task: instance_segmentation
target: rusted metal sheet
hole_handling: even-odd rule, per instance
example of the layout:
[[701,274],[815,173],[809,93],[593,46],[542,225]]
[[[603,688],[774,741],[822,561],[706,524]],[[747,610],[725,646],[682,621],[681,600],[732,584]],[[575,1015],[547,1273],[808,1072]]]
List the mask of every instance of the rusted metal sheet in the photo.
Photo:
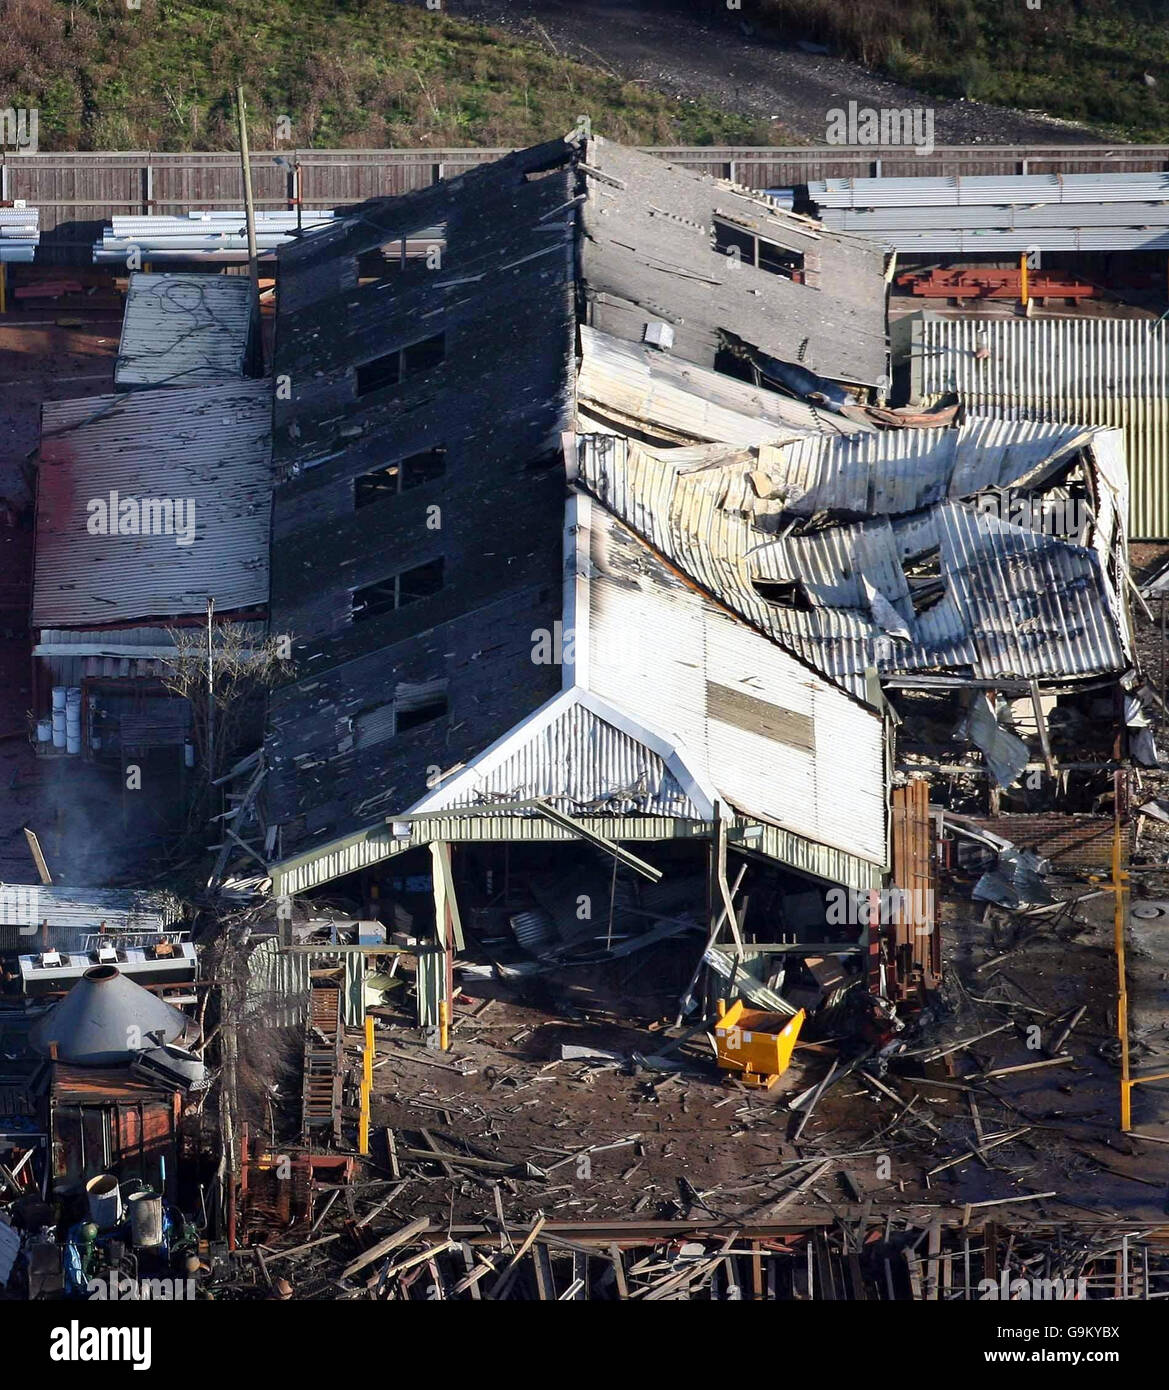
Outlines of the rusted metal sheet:
[[881,924],[888,941],[893,988],[900,999],[907,1000],[937,988],[941,972],[941,949],[934,904],[934,865],[929,804],[929,781],[916,777],[904,785],[893,788],[890,812],[893,890],[882,903]]

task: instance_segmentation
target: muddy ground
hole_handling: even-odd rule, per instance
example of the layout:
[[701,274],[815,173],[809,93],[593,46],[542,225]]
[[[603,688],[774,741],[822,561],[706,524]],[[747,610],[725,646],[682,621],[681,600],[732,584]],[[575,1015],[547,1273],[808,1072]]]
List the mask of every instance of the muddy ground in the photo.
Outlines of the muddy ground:
[[[1148,1088],[1135,1099],[1135,1121],[1148,1140],[1119,1135],[1114,963],[1111,948],[1111,898],[1030,921],[983,923],[981,906],[959,898],[946,907],[945,948],[950,974],[937,1007],[904,1037],[906,1052],[868,1082],[852,1071],[828,1090],[801,1131],[790,1103],[849,1054],[828,1042],[797,1048],[791,1069],[770,1092],[727,1084],[702,1033],[671,1055],[683,1065],[674,1072],[649,1070],[628,1060],[664,1051],[671,1029],[575,1017],[570,989],[552,1011],[519,1003],[511,989],[493,983],[461,1001],[450,1053],[431,1052],[418,1041],[407,1010],[381,1009],[372,1118],[372,1172],[387,1170],[386,1128],[394,1130],[401,1174],[412,1179],[401,1195],[402,1211],[460,1221],[478,1221],[496,1212],[491,1186],[499,1177],[506,1218],[521,1221],[539,1210],[556,1220],[712,1218],[793,1219],[861,1202],[878,1214],[961,1218],[967,1205],[1018,1198],[1001,1208],[1004,1218],[1157,1220],[1164,1216],[1169,1186],[1163,1142],[1169,1140],[1169,1087]],[[453,1176],[403,1150],[427,1146],[423,1128],[443,1151],[517,1165],[510,1173],[456,1168]],[[1064,1021],[1083,1003],[1087,1010],[1062,1048],[1060,1063],[987,1079],[986,1072],[1045,1061]],[[618,1060],[561,1060],[565,1043],[617,1052]],[[948,1056],[929,1061],[931,1052],[977,1038]],[[787,1195],[806,1178],[811,1180],[796,1198]],[[526,1163],[547,1176],[523,1176]]]

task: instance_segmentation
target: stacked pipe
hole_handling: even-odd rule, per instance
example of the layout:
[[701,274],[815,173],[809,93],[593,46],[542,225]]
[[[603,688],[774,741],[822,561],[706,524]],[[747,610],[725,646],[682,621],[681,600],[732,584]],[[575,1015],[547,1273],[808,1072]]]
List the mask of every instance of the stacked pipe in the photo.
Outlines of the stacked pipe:
[[10,208],[0,208],[0,262],[32,262],[39,242],[39,210],[34,207],[15,206]]
[[[102,240],[93,245],[94,264],[173,263],[193,263],[204,262],[239,263],[247,261],[248,245],[245,214],[241,210],[194,212],[178,216],[115,216],[103,231]],[[298,236],[298,215],[295,210],[262,211],[255,214],[256,244],[261,256],[268,255]],[[335,215],[332,210],[300,211],[300,230],[307,231],[330,225]]]

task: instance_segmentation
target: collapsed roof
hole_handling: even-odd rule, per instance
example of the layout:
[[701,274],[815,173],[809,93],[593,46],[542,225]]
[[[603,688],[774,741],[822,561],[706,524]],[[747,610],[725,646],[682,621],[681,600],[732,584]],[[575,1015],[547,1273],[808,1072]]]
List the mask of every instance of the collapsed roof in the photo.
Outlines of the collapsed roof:
[[[887,675],[930,671],[962,678],[1062,681],[1119,672],[1130,664],[1131,646],[1123,572],[1126,562],[1124,453],[1119,431],[974,419],[957,428],[858,435],[846,440],[820,435],[732,450],[715,446],[663,449],[619,437],[586,434],[576,441],[576,477],[583,486],[703,589],[858,697],[866,698],[868,670]],[[1052,534],[1048,523],[1074,518],[1073,535]]]

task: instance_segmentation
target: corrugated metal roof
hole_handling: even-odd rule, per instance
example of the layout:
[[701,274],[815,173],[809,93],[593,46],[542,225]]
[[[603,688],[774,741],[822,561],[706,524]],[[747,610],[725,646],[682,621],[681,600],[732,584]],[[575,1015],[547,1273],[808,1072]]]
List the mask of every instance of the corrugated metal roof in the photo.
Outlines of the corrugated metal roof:
[[[220,612],[265,605],[268,595],[269,518],[272,488],[270,458],[270,383],[257,381],[191,390],[145,392],[44,404],[37,495],[33,625],[59,627],[203,613],[210,595]],[[154,534],[101,534],[99,503],[108,513],[112,493],[123,526],[138,525],[144,501],[181,502],[181,517],[189,526],[193,510],[193,541],[179,545],[177,508],[167,534],[165,513],[146,519]]]
[[237,275],[136,273],[130,276],[114,382],[119,387],[171,385],[181,388],[205,381],[222,381],[242,378],[249,364],[249,351],[257,313],[256,289],[250,277]]
[[[841,440],[810,436],[760,449],[759,462],[777,488],[773,508],[759,507],[756,493],[749,494],[754,516],[771,509],[806,518],[826,509],[867,517],[908,513],[950,498],[971,497],[988,488],[1005,488],[1058,468],[1071,455],[1093,441],[1083,426],[1054,424],[1025,426],[991,418],[970,417],[959,427],[886,431]],[[697,481],[719,486],[717,469],[695,474]],[[734,508],[734,493],[724,496],[724,505]]]
[[54,885],[0,883],[0,925],[36,926],[45,921],[52,927],[76,931],[77,935],[96,930],[102,925],[111,930],[149,932],[158,931],[180,919],[181,905],[170,893],[152,890],[66,887]]
[[583,407],[620,431],[623,425],[651,435],[661,431],[663,440],[682,439],[740,445],[759,444],[806,433],[848,435],[866,431],[865,425],[676,358],[653,347],[634,344],[582,325],[580,331],[582,355],[577,381],[577,408]]
[[[380,823],[271,865],[272,895],[294,895],[434,841],[457,842],[570,842],[576,838],[569,832],[536,815],[461,814],[410,821],[408,835],[396,837],[388,824]],[[736,831],[762,824],[762,839],[751,847],[777,861],[832,883],[863,889],[881,887],[882,867],[835,848],[815,842],[780,827],[736,815],[729,825]],[[714,828],[710,823],[636,816],[578,817],[590,831],[620,841],[709,840]]]
[[[578,439],[579,476],[581,483],[696,583],[859,698],[865,698],[865,669],[873,666],[884,674],[937,668],[1018,679],[1076,677],[1114,671],[1127,663],[1127,619],[1123,593],[1117,593],[1106,568],[1111,554],[1013,526],[953,500],[898,519],[832,527],[777,539],[723,508],[706,475],[679,473],[670,457],[618,438],[599,436]],[[938,549],[945,593],[936,604],[915,615],[902,561]],[[768,581],[800,581],[811,606],[807,609],[768,601],[753,586]],[[1070,436],[1042,431],[1049,454],[1066,457]],[[953,456],[941,449],[940,459],[953,479]],[[1106,538],[1123,553],[1123,532]],[[1036,457],[1026,448],[1021,455],[1032,472]],[[1032,426],[1013,427],[1026,443]],[[889,614],[908,637],[894,634]]]
[[1119,427],[1123,431],[1130,496],[1128,530],[1135,538],[1169,537],[1169,326],[1148,320],[1070,318],[1052,319],[924,319],[913,327],[912,365],[915,395],[929,399],[957,391],[968,410],[997,413],[1009,420],[1074,420],[1086,425]]

